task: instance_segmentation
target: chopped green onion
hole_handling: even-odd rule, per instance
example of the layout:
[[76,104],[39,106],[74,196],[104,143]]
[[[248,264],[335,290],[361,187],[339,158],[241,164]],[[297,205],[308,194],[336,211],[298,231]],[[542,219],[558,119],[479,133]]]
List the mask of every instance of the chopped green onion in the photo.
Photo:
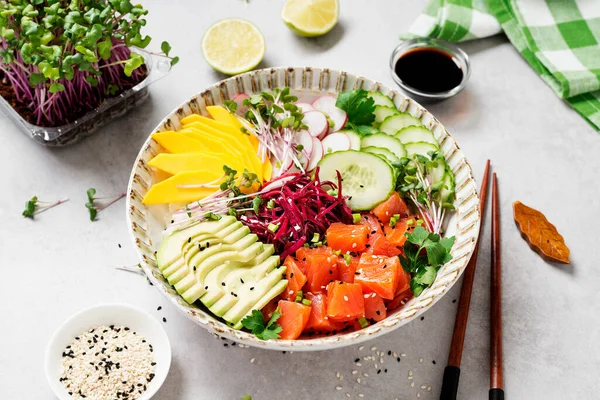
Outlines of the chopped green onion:
[[341,250],[337,250],[335,252],[334,250],[334,254],[337,256],[340,256],[341,252]]
[[353,222],[354,224],[358,224],[359,223],[361,219],[361,215],[359,213],[356,213],[352,214],[353,218]]
[[219,215],[217,215],[211,212],[209,212],[205,214],[205,218],[207,219],[216,221],[221,219],[221,216]]
[[279,230],[279,225],[275,224],[271,224],[271,222],[268,226],[268,230],[273,233],[277,232],[278,228]]
[[320,238],[320,234],[318,233],[314,233],[313,238],[311,240],[312,243],[314,243],[318,242]]
[[365,317],[361,317],[358,321],[361,326],[361,328],[365,328],[369,326],[369,324]]
[[323,245],[323,242],[321,241],[319,241],[313,244],[314,247],[319,247]]
[[303,291],[301,290],[296,293],[295,302],[301,302],[303,298]]
[[400,215],[398,214],[394,214],[390,220],[389,225],[390,227],[394,228],[400,218]]
[[417,226],[422,226],[424,222],[423,220],[417,220]]
[[311,301],[307,299],[303,299],[302,301],[302,305],[303,304],[307,306],[309,306],[313,303]]
[[338,195],[338,191],[335,189],[331,189],[327,191],[327,194],[334,197]]
[[273,200],[269,200],[267,203],[267,209],[273,209],[275,206],[275,202]]
[[350,265],[352,261],[352,257],[348,254],[344,254],[343,257],[347,265]]
[[406,221],[407,225],[407,226],[411,226],[414,225],[415,221],[414,219],[410,219]]

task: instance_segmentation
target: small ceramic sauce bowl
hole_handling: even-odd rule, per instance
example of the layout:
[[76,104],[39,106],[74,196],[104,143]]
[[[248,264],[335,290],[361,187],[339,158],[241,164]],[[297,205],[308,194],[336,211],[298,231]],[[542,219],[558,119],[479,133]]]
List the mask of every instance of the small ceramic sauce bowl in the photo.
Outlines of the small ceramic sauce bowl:
[[154,360],[156,364],[155,377],[147,386],[147,390],[140,396],[138,400],[148,400],[157,392],[163,383],[170,369],[171,357],[171,349],[169,340],[166,333],[160,323],[149,314],[141,309],[126,304],[105,304],[83,310],[70,317],[55,333],[47,347],[45,357],[45,370],[49,384],[57,397],[61,400],[69,400],[73,399],[59,380],[61,373],[62,354],[76,336],[96,326],[103,325],[109,325],[126,326],[143,336],[153,347]]
[[[394,49],[390,58],[390,71],[393,79],[403,90],[418,101],[425,102],[431,102],[446,99],[455,95],[461,91],[465,87],[470,75],[470,64],[468,55],[456,45],[439,39],[427,38],[418,38],[408,40],[403,42]],[[462,71],[462,79],[458,85],[448,90],[439,92],[429,92],[418,89],[409,85],[398,76],[395,69],[396,64],[400,58],[410,52],[425,49],[431,49],[440,53],[444,53],[450,57]]]

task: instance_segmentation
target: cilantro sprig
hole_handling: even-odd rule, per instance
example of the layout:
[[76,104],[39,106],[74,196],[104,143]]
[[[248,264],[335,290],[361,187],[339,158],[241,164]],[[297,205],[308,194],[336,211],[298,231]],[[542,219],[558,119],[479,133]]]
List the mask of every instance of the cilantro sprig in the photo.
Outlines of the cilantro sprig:
[[371,125],[375,119],[374,111],[375,109],[375,104],[373,99],[368,96],[368,91],[360,89],[362,90],[354,90],[343,92],[339,94],[335,105],[347,113],[348,120],[347,125],[358,133],[363,135],[371,133]]
[[55,202],[44,202],[39,200],[37,196],[33,196],[31,199],[26,202],[25,208],[22,213],[23,216],[27,218],[34,219],[34,216],[38,214],[61,204],[69,200],[68,198],[62,199]]
[[261,340],[278,339],[279,335],[283,328],[278,324],[276,322],[282,315],[278,309],[273,313],[268,323],[265,324],[265,320],[261,311],[254,309],[252,313],[241,321],[243,326],[248,329]]
[[452,259],[450,251],[455,241],[455,237],[442,238],[437,234],[428,232],[425,228],[418,226],[412,232],[406,234],[407,239],[404,245],[404,254],[399,257],[404,270],[411,274],[410,288],[416,298],[427,288],[433,284],[436,278],[438,270],[446,263]]

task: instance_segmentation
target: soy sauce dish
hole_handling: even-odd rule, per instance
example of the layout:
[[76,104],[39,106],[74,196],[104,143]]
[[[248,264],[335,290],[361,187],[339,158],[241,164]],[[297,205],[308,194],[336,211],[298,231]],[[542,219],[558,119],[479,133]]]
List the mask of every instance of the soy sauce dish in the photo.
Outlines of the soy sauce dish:
[[451,43],[441,40],[429,38],[418,38],[405,41],[395,48],[390,59],[390,68],[393,79],[408,94],[420,101],[434,101],[446,99],[457,94],[466,86],[470,73],[470,65],[468,56],[462,49]]

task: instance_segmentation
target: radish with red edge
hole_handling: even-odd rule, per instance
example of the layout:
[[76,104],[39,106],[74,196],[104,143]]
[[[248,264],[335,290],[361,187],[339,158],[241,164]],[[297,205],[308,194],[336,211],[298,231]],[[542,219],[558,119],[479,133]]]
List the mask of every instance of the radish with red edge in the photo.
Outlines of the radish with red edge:
[[300,107],[301,112],[306,113],[310,111],[314,111],[315,109],[311,104],[307,103],[295,103],[295,104],[299,109]]
[[243,105],[243,101],[251,96],[248,95],[243,93],[237,95],[232,99],[237,105],[236,113],[239,115],[244,116],[248,108],[248,107]]
[[306,169],[308,171],[310,171],[314,169],[322,158],[323,158],[323,147],[320,140],[317,138],[313,137],[313,145],[311,157],[308,165]]
[[[310,133],[305,130],[299,132],[296,136],[295,141],[295,147],[297,151],[298,149],[297,157],[301,164],[303,168],[306,168],[308,164],[312,154],[314,145],[313,142],[313,138]],[[298,146],[301,146],[299,150]]]
[[314,101],[312,105],[315,109],[322,112],[329,117],[330,120],[333,121],[333,125],[330,130],[332,132],[338,131],[344,127],[347,121],[347,116],[346,112],[336,107],[336,98],[329,96],[323,96]]
[[338,151],[342,151],[349,150],[351,146],[350,139],[346,134],[337,132],[329,135],[322,140],[322,145],[324,153],[327,154]]
[[329,125],[327,119],[323,113],[318,111],[309,111],[304,114],[302,121],[308,128],[308,132],[314,137],[324,137],[329,130]]

